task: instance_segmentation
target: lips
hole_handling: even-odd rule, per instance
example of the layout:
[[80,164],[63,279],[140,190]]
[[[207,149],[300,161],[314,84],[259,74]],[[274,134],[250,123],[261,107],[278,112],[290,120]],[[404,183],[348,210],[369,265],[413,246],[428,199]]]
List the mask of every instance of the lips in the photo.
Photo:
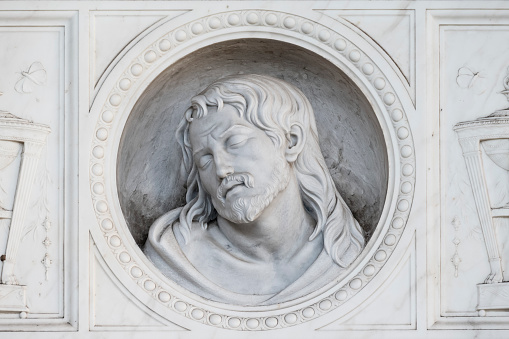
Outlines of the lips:
[[227,194],[235,187],[242,185],[248,188],[253,187],[254,179],[251,174],[246,173],[242,173],[238,174],[234,174],[226,176],[217,190],[217,197],[224,205]]
[[236,189],[234,188],[241,187],[245,187],[245,185],[241,183],[236,183],[238,184],[235,184],[231,187],[226,189],[225,193],[224,194],[225,199],[228,195],[230,193]]
[[217,195],[220,200],[224,202],[225,199],[228,194],[233,188],[238,186],[240,185],[244,185],[244,183],[243,182],[235,181],[231,181],[224,184],[223,184],[218,188]]
[[230,190],[237,186],[241,185],[245,185],[244,184],[243,182],[230,182],[225,185],[223,190],[225,197],[230,191]]

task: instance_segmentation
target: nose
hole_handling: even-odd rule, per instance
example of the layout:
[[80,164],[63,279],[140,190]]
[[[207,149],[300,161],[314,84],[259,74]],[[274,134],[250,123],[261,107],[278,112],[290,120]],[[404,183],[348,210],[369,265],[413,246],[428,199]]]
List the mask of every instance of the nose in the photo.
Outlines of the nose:
[[234,170],[227,158],[229,157],[225,154],[217,154],[214,158],[216,170],[216,173],[219,179],[224,179],[227,175],[235,173],[234,172]]

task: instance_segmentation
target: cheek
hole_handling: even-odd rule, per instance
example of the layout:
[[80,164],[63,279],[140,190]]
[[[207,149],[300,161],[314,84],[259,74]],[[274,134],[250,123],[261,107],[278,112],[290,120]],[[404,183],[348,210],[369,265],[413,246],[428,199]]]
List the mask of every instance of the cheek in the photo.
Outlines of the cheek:
[[215,195],[215,191],[217,188],[217,183],[214,182],[215,180],[211,173],[211,170],[200,170],[198,171],[203,190],[204,189],[210,195],[212,195],[212,191]]
[[269,139],[264,142],[255,142],[250,144],[249,147],[243,150],[243,155],[245,156],[255,164],[270,164],[275,162],[275,159],[281,157],[281,149],[277,148]]

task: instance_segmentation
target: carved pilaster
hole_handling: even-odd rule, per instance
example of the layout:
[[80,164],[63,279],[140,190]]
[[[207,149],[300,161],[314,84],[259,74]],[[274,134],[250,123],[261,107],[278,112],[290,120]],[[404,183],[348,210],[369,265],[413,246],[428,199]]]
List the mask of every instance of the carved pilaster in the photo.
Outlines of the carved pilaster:
[[470,155],[471,156],[479,155],[480,153],[480,145],[479,138],[475,137],[469,137],[465,138],[460,138],[459,140],[463,153],[464,156]]
[[[502,262],[499,250],[499,242],[506,242],[506,239],[497,239],[493,221],[493,217],[505,217],[509,215],[505,208],[494,208],[490,203],[488,187],[486,181],[486,174],[483,168],[482,157],[483,153],[502,169],[509,170],[508,162],[509,152],[508,142],[509,136],[509,109],[505,109],[473,121],[460,122],[454,128],[458,135],[471,184],[474,198],[485,242],[490,268],[490,273],[483,284],[478,285],[478,308],[481,315],[486,315],[485,309],[509,309],[509,284],[503,283],[504,279],[502,268]],[[508,75],[504,80],[505,90],[501,92],[509,97],[509,69]]]
[[491,209],[486,182],[481,161],[480,152],[469,152],[463,156],[465,156],[465,160],[471,183],[475,202],[483,233],[489,260],[491,270],[490,275],[486,278],[485,283],[489,283],[502,282],[503,279],[500,256],[491,213]]
[[1,280],[3,284],[10,284],[8,285],[18,284],[17,280],[14,274],[14,268],[24,226],[24,221],[28,206],[29,199],[33,185],[37,169],[39,158],[43,145],[32,142],[24,142],[24,150],[21,156],[22,157],[17,189],[14,204],[13,214],[9,234]]
[[26,302],[26,286],[20,286],[15,275],[15,267],[20,243],[21,243],[25,217],[28,212],[28,205],[35,177],[37,173],[38,163],[41,152],[46,142],[46,137],[50,130],[47,126],[32,123],[26,120],[21,119],[7,112],[0,113],[0,140],[5,141],[13,141],[23,144],[23,150],[21,156],[20,168],[18,178],[13,178],[17,183],[15,198],[14,199],[13,210],[6,213],[2,217],[11,219],[5,254],[1,255],[4,262],[1,276],[0,293],[0,311],[18,311],[25,316],[28,309]]

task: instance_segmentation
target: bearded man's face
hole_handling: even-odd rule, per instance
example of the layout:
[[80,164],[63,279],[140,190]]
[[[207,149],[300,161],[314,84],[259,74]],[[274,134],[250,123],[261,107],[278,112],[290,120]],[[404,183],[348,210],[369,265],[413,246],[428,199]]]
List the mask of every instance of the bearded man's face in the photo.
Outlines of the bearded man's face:
[[284,151],[276,146],[266,133],[239,116],[235,108],[225,104],[222,110],[211,109],[207,115],[199,119],[195,119],[190,125],[189,132],[193,153],[193,158],[198,170],[202,186],[209,195],[216,210],[220,216],[235,223],[246,223],[256,220],[277,195],[286,188],[289,182],[291,169],[284,156]]

